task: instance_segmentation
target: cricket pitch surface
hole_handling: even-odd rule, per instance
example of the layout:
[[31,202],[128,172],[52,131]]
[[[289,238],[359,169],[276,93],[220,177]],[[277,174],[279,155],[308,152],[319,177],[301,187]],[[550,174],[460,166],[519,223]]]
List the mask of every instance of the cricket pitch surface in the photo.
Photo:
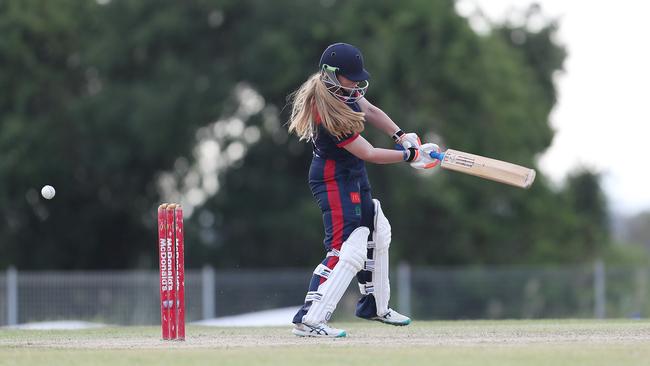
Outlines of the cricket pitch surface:
[[650,358],[650,320],[513,320],[509,321],[415,321],[411,326],[395,327],[372,322],[335,322],[331,325],[348,330],[348,337],[339,339],[298,338],[290,333],[291,326],[281,327],[252,327],[230,328],[198,326],[188,326],[186,341],[161,341],[159,327],[109,327],[81,330],[38,330],[0,329],[0,365],[201,365],[205,364],[226,365],[301,365],[317,363],[327,365],[501,365],[647,365]]

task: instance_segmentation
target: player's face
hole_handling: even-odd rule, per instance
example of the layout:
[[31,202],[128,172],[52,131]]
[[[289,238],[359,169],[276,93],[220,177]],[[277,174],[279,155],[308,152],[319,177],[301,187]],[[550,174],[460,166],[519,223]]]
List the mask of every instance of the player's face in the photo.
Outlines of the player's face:
[[321,79],[325,84],[328,90],[332,95],[343,98],[346,103],[354,103],[364,96],[369,84],[368,81],[353,81],[341,75],[335,75],[334,72],[323,69],[321,73]]
[[345,77],[341,75],[337,75],[337,78],[342,86],[346,88],[355,88],[358,86],[359,82],[350,80]]

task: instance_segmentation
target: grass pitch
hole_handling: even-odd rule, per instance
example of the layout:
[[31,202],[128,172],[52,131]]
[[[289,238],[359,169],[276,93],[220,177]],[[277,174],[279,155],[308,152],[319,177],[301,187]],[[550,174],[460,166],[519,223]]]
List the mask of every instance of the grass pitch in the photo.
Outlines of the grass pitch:
[[417,322],[407,327],[395,327],[369,322],[337,323],[333,325],[347,329],[349,337],[335,340],[297,338],[290,333],[290,327],[274,328],[221,328],[188,326],[186,342],[164,342],[160,340],[159,327],[115,327],[72,331],[0,330],[0,365],[175,365],[303,365],[312,364],[335,365],[500,365],[647,365],[650,358],[650,321],[611,320],[607,321],[577,320],[559,320],[555,321],[483,321]]

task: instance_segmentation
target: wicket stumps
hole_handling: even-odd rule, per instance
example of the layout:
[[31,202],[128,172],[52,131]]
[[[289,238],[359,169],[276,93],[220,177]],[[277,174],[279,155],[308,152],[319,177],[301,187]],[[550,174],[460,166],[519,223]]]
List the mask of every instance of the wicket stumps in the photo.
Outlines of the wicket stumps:
[[184,340],[185,336],[184,267],[183,213],[180,204],[164,203],[158,207],[158,230],[159,238],[158,242],[159,252],[160,276],[161,318],[162,340]]

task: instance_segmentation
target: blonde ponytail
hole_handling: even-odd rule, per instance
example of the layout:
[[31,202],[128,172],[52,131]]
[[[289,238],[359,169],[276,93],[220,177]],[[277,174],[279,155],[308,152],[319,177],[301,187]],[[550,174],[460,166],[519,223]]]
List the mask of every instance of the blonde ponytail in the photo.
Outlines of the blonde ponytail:
[[289,122],[289,133],[295,132],[300,139],[309,141],[314,137],[317,129],[314,119],[315,111],[319,114],[324,128],[333,136],[340,139],[348,135],[362,132],[364,128],[365,115],[361,112],[356,112],[349,107],[341,100],[330,93],[321,79],[320,73],[315,73],[293,93],[288,97],[292,104],[292,110]]

